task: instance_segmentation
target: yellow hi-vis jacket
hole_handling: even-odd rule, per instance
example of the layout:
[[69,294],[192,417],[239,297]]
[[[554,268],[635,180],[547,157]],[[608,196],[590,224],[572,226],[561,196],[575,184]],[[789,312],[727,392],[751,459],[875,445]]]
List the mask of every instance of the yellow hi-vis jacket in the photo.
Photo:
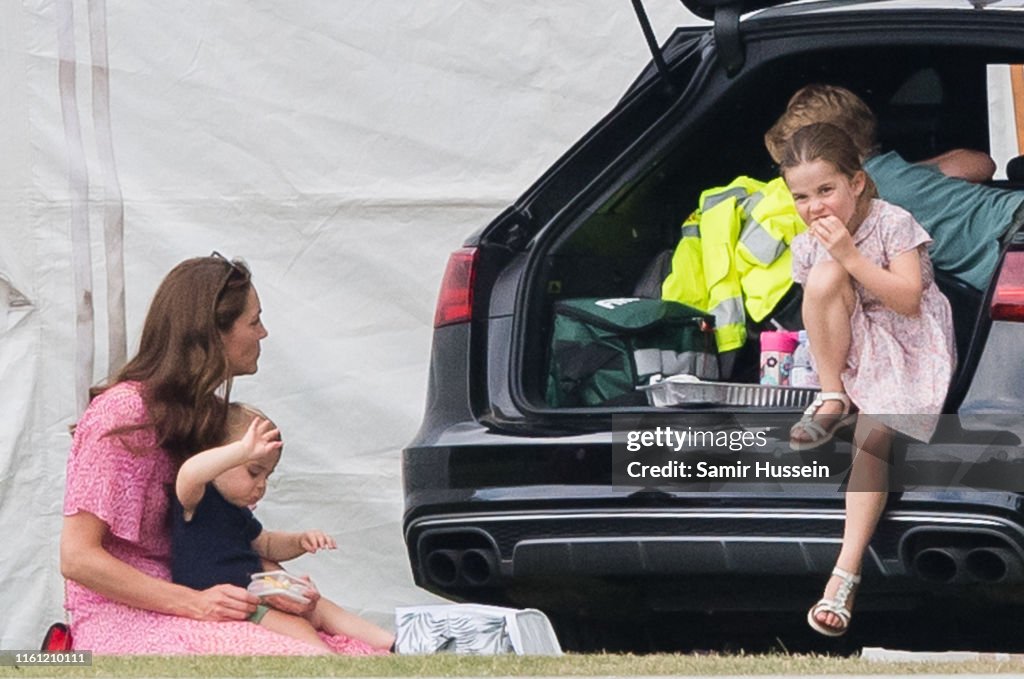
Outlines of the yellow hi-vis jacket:
[[806,228],[798,215],[790,193],[780,177],[767,183],[741,176],[726,186],[709,189],[701,193],[698,209],[683,222],[680,241],[673,255],[671,272],[662,284],[662,299],[678,301],[715,315],[717,345],[720,352],[740,348],[746,340],[746,316],[758,323],[768,316],[792,285],[790,242]]

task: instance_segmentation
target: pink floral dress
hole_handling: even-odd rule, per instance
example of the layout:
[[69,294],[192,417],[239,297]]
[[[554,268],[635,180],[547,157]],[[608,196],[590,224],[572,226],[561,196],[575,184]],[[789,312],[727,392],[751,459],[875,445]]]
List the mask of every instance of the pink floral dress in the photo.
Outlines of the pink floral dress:
[[[933,268],[926,247],[932,239],[905,209],[875,198],[866,218],[853,235],[853,241],[861,254],[877,265],[887,268],[892,259],[915,248],[920,252],[923,286],[919,316],[907,316],[890,309],[854,279],[853,284],[858,304],[851,319],[852,341],[846,367],[841,376],[847,394],[863,413],[884,416],[879,419],[892,428],[916,439],[928,441],[937,424],[956,363],[956,354],[950,304],[935,284]],[[804,284],[813,265],[822,261],[832,261],[832,257],[819,242],[805,232],[796,237],[791,244],[794,281]]]
[[[153,577],[170,581],[170,543],[169,502],[176,474],[174,462],[156,443],[152,430],[138,430],[125,437],[104,435],[116,427],[147,422],[146,409],[137,383],[120,383],[94,399],[77,424],[67,469],[67,483],[63,512],[67,517],[84,511],[99,517],[110,528],[103,545],[111,555]],[[74,647],[103,655],[126,654],[180,655],[319,655],[323,650],[249,622],[205,622],[139,609],[109,599],[71,580],[67,581],[65,607],[69,611]],[[346,637],[321,635],[337,653],[362,656],[381,652],[364,643]]]

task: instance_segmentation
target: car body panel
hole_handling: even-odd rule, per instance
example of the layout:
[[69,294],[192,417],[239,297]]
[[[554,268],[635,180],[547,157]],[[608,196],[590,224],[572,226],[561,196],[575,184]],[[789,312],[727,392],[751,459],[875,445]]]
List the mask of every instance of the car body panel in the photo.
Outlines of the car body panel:
[[[843,492],[833,484],[806,485],[782,491],[747,486],[694,492],[613,484],[613,415],[649,415],[654,407],[552,408],[542,401],[547,325],[552,300],[581,292],[621,296],[646,261],[671,240],[699,188],[750,170],[753,177],[773,171],[759,138],[799,82],[878,78],[878,86],[865,91],[880,112],[882,140],[926,155],[935,136],[973,147],[988,133],[975,79],[989,60],[1024,64],[1024,14],[1016,12],[1024,3],[990,3],[986,10],[969,12],[970,3],[871,3],[809,2],[766,9],[742,18],[743,65],[733,72],[720,60],[713,30],[677,32],[664,44],[667,66],[678,82],[665,84],[649,65],[616,107],[495,220],[467,241],[480,255],[472,323],[435,329],[424,426],[403,453],[406,541],[416,583],[443,596],[489,603],[534,606],[573,621],[597,615],[597,607],[626,600],[629,614],[641,617],[654,611],[805,610],[832,565],[842,532]],[[988,490],[937,484],[894,492],[871,549],[861,608],[908,611],[932,601],[1017,601],[1024,592],[1024,507],[1017,489]],[[1024,458],[1024,361],[1020,361],[1024,324],[989,321],[989,292],[946,290],[965,319],[960,375],[950,392],[948,417],[964,416],[951,443],[905,444],[897,450],[903,462]],[[942,96],[967,102],[930,127],[899,118],[922,109],[889,105],[904,76],[931,68],[943,82]],[[709,129],[751,116],[752,129],[737,129],[730,144],[714,147]],[[1004,565],[1002,572],[966,567],[977,562]],[[742,408],[717,408],[722,417],[750,412]],[[878,61],[860,67],[854,58],[868,54]],[[873,66],[899,64],[890,75]]]

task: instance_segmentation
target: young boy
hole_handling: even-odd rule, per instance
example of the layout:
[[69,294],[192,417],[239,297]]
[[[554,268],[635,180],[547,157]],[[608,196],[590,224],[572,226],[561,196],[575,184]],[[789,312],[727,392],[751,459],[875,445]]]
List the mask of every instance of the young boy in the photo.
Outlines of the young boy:
[[[231,404],[228,417],[228,443],[193,455],[181,467],[177,476],[173,534],[172,577],[173,581],[199,590],[226,583],[246,588],[253,573],[278,569],[277,563],[323,549],[336,549],[335,541],[321,531],[288,532],[264,530],[250,509],[264,496],[268,479],[278,463],[283,445],[278,429],[260,413],[241,405]],[[249,619],[272,630],[330,651],[317,631],[358,639],[382,651],[393,647],[394,635],[320,597],[308,618],[278,610],[262,603]]]

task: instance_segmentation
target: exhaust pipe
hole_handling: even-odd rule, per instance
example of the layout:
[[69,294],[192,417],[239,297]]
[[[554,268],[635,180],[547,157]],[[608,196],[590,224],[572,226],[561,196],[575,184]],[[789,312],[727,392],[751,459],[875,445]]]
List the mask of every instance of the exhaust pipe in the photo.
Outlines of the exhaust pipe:
[[425,568],[427,576],[436,583],[445,587],[451,587],[458,582],[461,572],[461,556],[459,550],[439,549],[429,552],[425,560]]
[[492,583],[498,570],[497,558],[492,550],[482,549],[468,549],[461,555],[461,568],[462,574],[468,584],[475,586],[485,586]]
[[965,559],[964,550],[957,548],[931,547],[919,551],[913,558],[912,562],[914,570],[920,578],[926,581],[945,584],[952,583],[962,578],[962,567]]
[[964,563],[967,573],[973,578],[984,583],[1000,583],[1008,580],[1020,581],[1024,572],[1024,568],[1019,557],[1009,549],[1001,547],[978,547],[967,552]]

